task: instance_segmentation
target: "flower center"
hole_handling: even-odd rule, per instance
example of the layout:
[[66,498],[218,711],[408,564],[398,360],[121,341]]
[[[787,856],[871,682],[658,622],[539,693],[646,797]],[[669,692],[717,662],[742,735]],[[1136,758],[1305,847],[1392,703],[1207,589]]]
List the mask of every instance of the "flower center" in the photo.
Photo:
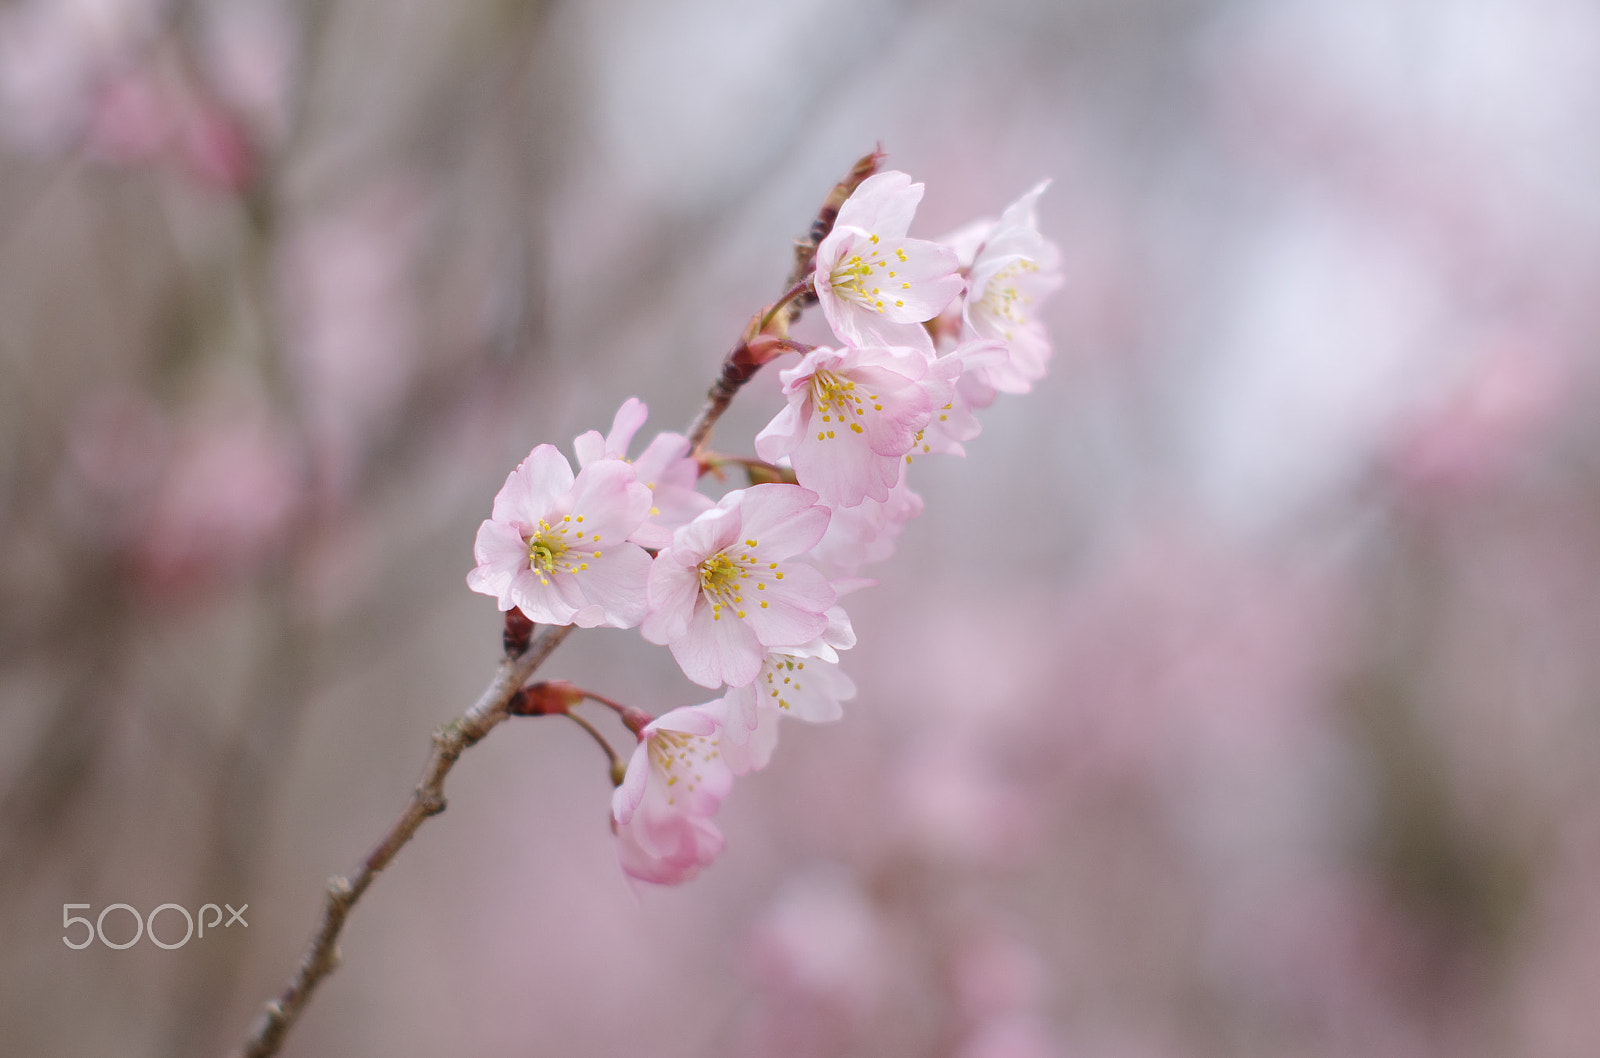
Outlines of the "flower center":
[[790,704],[785,695],[796,693],[801,690],[799,670],[803,670],[805,666],[804,660],[788,655],[773,654],[768,657],[758,678],[764,679],[768,687],[770,697],[776,699],[779,707],[784,710],[790,709]]
[[[1038,270],[1038,265],[1031,260],[1023,259],[1006,266],[990,278],[978,303],[982,310],[995,319],[1019,326],[1028,323],[1021,307],[1031,303],[1032,299],[1020,292],[1013,282],[1018,275]],[[1009,340],[1012,336],[1010,328],[1002,324],[1004,336]]]
[[697,783],[704,780],[700,767],[717,755],[718,749],[715,738],[674,731],[657,730],[652,735],[649,748],[650,759],[659,771],[668,790],[668,804],[674,803],[678,785],[683,779],[683,792],[693,793]]
[[[541,584],[549,585],[548,575],[557,572],[572,573],[589,569],[586,560],[575,563],[568,555],[572,548],[585,543],[584,533],[581,527],[575,524],[583,522],[583,516],[563,516],[555,527],[542,518],[531,537],[527,537],[527,559],[530,569],[539,575]],[[593,558],[601,558],[602,551],[592,551]],[[600,535],[595,533],[592,543],[599,543]]]
[[[698,566],[703,596],[712,604],[712,620],[720,620],[722,607],[726,605],[735,607],[739,618],[745,618],[745,609],[739,608],[743,602],[740,581],[749,577],[749,567],[753,568],[756,560],[749,554],[733,556],[724,551],[704,559]],[[745,541],[748,546],[756,546],[756,540]],[[758,588],[764,590],[766,583],[758,583]],[[775,576],[780,580],[783,574],[779,572]],[[760,605],[764,608],[768,605],[764,600]]]
[[[837,295],[880,312],[884,312],[883,287],[888,286],[894,291],[909,289],[910,284],[899,279],[897,271],[887,271],[887,279],[880,275],[874,276],[874,269],[889,269],[890,263],[878,246],[880,237],[873,235],[868,238],[872,247],[865,256],[855,254],[843,259],[830,273],[830,282]],[[897,247],[893,252],[899,267],[908,261],[904,249]],[[896,299],[896,306],[902,306],[904,301]]]
[[[810,379],[810,394],[815,414],[820,414],[822,423],[832,423],[836,419],[841,425],[849,421],[850,430],[858,434],[865,432],[860,424],[849,420],[849,415],[862,416],[866,414],[865,400],[873,401],[872,410],[882,411],[879,395],[869,395],[865,399],[855,394],[856,382],[826,370],[818,370]],[[833,438],[835,432],[825,427],[818,434],[818,441]]]

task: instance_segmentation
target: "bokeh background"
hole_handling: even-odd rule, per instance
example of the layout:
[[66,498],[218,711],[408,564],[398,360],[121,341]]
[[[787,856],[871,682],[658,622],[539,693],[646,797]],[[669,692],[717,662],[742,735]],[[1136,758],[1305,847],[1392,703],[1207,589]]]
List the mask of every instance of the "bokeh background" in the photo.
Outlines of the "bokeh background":
[[[1594,349],[1600,317],[1600,9],[1586,0],[1145,0],[529,2],[390,0],[5,0],[0,18],[0,1049],[11,1056],[224,1054],[298,961],[330,875],[351,869],[405,801],[434,727],[468,706],[497,664],[501,616],[464,586],[473,535],[506,471],[534,445],[605,425],[623,397],[645,398],[657,428],[683,428],[745,318],[779,291],[791,252],[830,185],[876,142],[928,188],[913,234],[934,238],[1049,177],[1042,226],[1062,247],[1067,284],[1046,310],[1058,353],[1048,381],[991,409],[968,457],[914,467],[928,509],[850,607],[861,642],[845,661],[861,692],[837,727],[788,726],[772,767],[741,782],[721,813],[728,851],[687,887],[630,889],[614,864],[604,760],[575,724],[514,720],[462,760],[446,814],[426,827],[354,913],[335,973],[289,1040],[286,1055],[717,1055],[1083,1058],[1589,1056],[1600,1052],[1600,460]],[[63,946],[59,906],[248,904],[247,922],[173,950]],[[545,669],[657,713],[704,697],[634,633],[577,634]],[[717,430],[718,448],[738,453],[777,406],[775,378],[759,377]]]

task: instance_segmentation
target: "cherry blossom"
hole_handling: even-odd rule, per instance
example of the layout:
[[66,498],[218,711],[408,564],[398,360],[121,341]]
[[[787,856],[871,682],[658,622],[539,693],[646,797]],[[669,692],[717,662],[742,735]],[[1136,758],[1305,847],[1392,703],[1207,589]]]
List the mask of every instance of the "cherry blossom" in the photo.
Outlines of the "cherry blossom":
[[[870,347],[833,349],[822,346],[807,353],[798,365],[779,373],[788,403],[755,438],[756,453],[770,463],[788,455],[801,485],[814,490],[829,507],[853,507],[867,498],[883,501],[899,479],[903,459],[931,419],[935,405],[926,382],[931,360],[913,348]],[[942,397],[950,387],[947,381],[933,380]]]
[[755,680],[770,649],[805,644],[824,633],[837,594],[821,573],[798,557],[816,544],[825,531],[830,514],[811,490],[788,484],[763,484],[728,493],[718,504],[675,532],[671,545],[660,552],[650,570],[648,586],[649,610],[640,632],[649,641],[668,646],[688,678],[704,686],[742,686]]
[[644,549],[625,540],[641,523],[650,505],[650,491],[635,480],[633,467],[619,460],[604,460],[583,468],[575,478],[568,462],[553,445],[539,445],[511,474],[495,499],[490,519],[481,524],[474,547],[477,565],[467,576],[470,589],[497,597],[501,611],[517,607],[536,624],[633,627],[645,616],[645,588],[651,562]]
[[779,718],[788,715],[809,723],[829,723],[839,719],[843,712],[841,702],[855,696],[855,684],[838,669],[838,651],[851,648],[857,639],[845,610],[835,605],[827,612],[828,626],[819,637],[806,645],[769,652],[754,682],[730,689],[716,705],[723,727],[722,752],[737,776],[765,767],[776,744]]
[[[699,464],[689,456],[690,446],[688,439],[679,433],[663,432],[657,435],[633,463],[637,479],[652,491],[652,502],[645,520],[629,539],[648,548],[660,548],[670,544],[673,531],[713,505],[712,499],[696,489],[700,471]],[[647,406],[636,398],[628,398],[616,413],[610,432],[603,439],[597,431],[588,431],[574,440],[574,450],[581,468],[606,458],[627,461],[626,453],[635,435],[647,418]]]
[[621,785],[614,791],[612,806],[621,865],[626,874],[644,881],[673,885],[691,879],[722,850],[724,839],[712,820],[731,787],[733,774],[719,752],[720,721],[713,703],[675,709],[643,727]]
[[922,322],[936,317],[963,289],[956,252],[936,242],[905,237],[924,188],[902,172],[890,171],[867,178],[843,204],[830,234],[818,245],[813,283],[827,321],[839,339],[849,345],[910,346],[931,355],[934,346]]
[[[994,389],[1008,393],[1026,393],[1045,373],[1052,350],[1045,328],[1035,314],[1035,306],[1062,284],[1058,248],[1037,230],[1036,201],[1050,183],[1046,179],[1005,209],[997,222],[974,222],[942,240],[956,252],[967,269],[967,293],[963,307],[965,338],[999,339],[1007,343],[1008,358],[981,367],[981,375]],[[973,400],[974,406],[984,406],[987,401]]]
[[[842,702],[855,697],[856,689],[852,680],[840,670],[838,663],[822,657],[773,652],[767,656],[755,681],[746,686],[729,688],[719,704],[724,727],[723,754],[735,776],[766,767],[777,742],[779,721],[786,716],[814,724],[833,723],[843,716]],[[733,735],[742,728],[747,733],[743,742],[735,742]]]

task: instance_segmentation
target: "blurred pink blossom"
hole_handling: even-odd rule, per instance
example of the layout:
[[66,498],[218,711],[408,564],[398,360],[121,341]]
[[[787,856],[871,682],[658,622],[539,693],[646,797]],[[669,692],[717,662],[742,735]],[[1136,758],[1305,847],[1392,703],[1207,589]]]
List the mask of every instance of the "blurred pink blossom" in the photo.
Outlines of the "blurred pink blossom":
[[279,551],[306,501],[303,464],[291,433],[265,408],[222,400],[203,406],[189,423],[177,430],[172,454],[157,485],[149,518],[142,524],[135,556],[138,571],[147,588],[165,593],[203,584],[221,576],[245,571]]

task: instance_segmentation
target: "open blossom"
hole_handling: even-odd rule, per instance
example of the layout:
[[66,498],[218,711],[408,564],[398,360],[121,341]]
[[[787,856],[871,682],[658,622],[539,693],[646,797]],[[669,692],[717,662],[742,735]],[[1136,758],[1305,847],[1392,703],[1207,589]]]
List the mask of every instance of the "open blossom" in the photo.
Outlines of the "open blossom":
[[662,549],[650,569],[648,588],[649,610],[640,632],[650,642],[667,645],[687,677],[705,687],[746,685],[755,679],[770,649],[806,644],[824,632],[837,595],[822,574],[800,557],[821,539],[830,516],[813,491],[788,484],[764,484],[728,493],[718,504],[675,532],[671,546]]
[[501,611],[516,607],[537,624],[632,627],[645,616],[650,557],[641,547],[625,541],[637,528],[650,506],[650,491],[635,481],[633,468],[620,460],[604,460],[584,468],[575,478],[565,457],[553,445],[539,445],[511,474],[495,499],[490,519],[481,524],[474,547],[477,565],[467,576],[470,589],[497,597]]
[[[690,445],[687,438],[678,433],[664,432],[657,435],[632,464],[638,481],[652,492],[652,502],[644,521],[630,537],[632,541],[651,548],[660,548],[670,543],[673,531],[713,505],[713,501],[696,488],[700,470],[698,463],[689,457]],[[582,468],[606,458],[627,461],[627,449],[648,415],[647,406],[636,398],[628,398],[616,413],[610,432],[603,439],[597,431],[588,431],[574,440],[574,451]]]
[[827,322],[841,341],[851,345],[910,346],[931,355],[934,347],[921,322],[935,318],[963,289],[956,252],[938,243],[905,237],[924,188],[902,172],[890,171],[867,178],[843,204],[830,234],[818,245],[813,283]]
[[939,384],[941,397],[949,386],[929,377],[930,359],[915,349],[882,347],[820,348],[808,352],[798,365],[779,373],[789,403],[755,438],[756,453],[771,463],[788,455],[800,484],[815,491],[829,507],[853,507],[868,497],[882,501],[900,478],[902,461],[932,417],[935,405],[927,385]]
[[807,645],[772,651],[763,661],[757,677],[751,684],[731,688],[715,706],[723,726],[722,752],[736,776],[765,767],[777,742],[778,719],[788,715],[812,724],[837,721],[843,714],[841,702],[855,696],[855,684],[838,669],[838,652],[854,646],[856,635],[844,610],[836,605],[827,612],[828,626],[821,635]]
[[980,371],[994,389],[1009,393],[1025,393],[1044,376],[1052,350],[1046,330],[1036,315],[1036,305],[1062,284],[1058,248],[1037,230],[1036,201],[1049,184],[1044,180],[1007,207],[998,221],[971,224],[944,239],[952,247],[968,270],[967,293],[963,307],[964,337],[1006,341],[1008,354],[1004,360],[984,366]]
[[[766,767],[776,746],[780,720],[787,716],[810,723],[832,723],[843,717],[842,701],[855,697],[856,687],[835,662],[818,657],[802,657],[774,652],[768,658],[756,680],[751,685],[729,688],[719,705],[724,729],[721,752],[735,776]],[[730,735],[742,724],[749,724],[744,743],[735,743]]]
[[733,774],[719,752],[720,721],[712,703],[675,709],[644,727],[622,783],[614,792],[612,805],[621,864],[627,874],[645,881],[672,885],[692,878],[722,850],[724,839],[712,820],[731,787]]

